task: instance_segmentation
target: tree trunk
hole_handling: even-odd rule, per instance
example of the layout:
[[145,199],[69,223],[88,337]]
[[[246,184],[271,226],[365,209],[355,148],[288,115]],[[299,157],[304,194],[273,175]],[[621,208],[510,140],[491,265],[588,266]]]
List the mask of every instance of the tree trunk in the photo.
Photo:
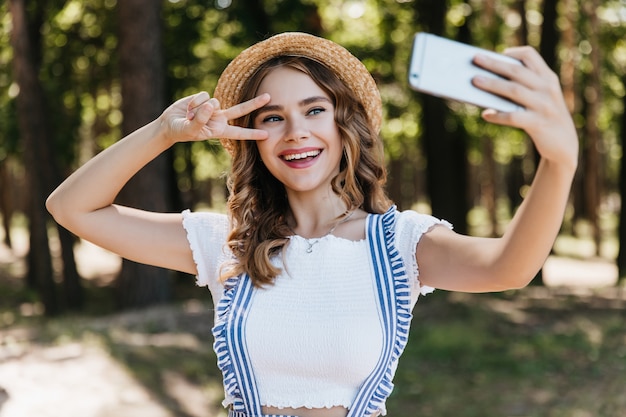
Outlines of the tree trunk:
[[578,9],[576,6],[576,0],[562,0],[562,7],[564,11],[562,18],[564,23],[561,27],[561,40],[563,48],[566,52],[560,66],[560,75],[565,101],[571,113],[576,112],[576,87],[575,83],[577,55],[577,50],[578,44],[576,26],[578,18]]
[[[15,54],[14,69],[21,90],[17,102],[18,123],[24,146],[24,162],[26,169],[30,205],[25,211],[30,214],[30,248],[28,258],[29,271],[27,282],[39,290],[47,314],[55,314],[60,311],[56,297],[53,272],[47,265],[51,260],[48,244],[47,225],[49,217],[45,209],[45,199],[61,177],[56,161],[47,113],[46,97],[38,77],[40,62],[40,49],[42,42],[40,38],[40,29],[44,21],[44,13],[47,9],[46,4],[39,3],[33,7],[27,7],[24,0],[11,2],[11,10],[14,21],[14,36],[18,39],[12,39]],[[74,257],[74,236],[63,227],[58,227],[63,267],[62,275],[64,287],[66,306],[75,309],[81,308],[84,302],[83,292]],[[31,10],[31,16],[26,13],[27,9]]]
[[515,32],[515,36],[517,45],[528,45],[528,25],[526,5],[526,0],[516,0],[513,6],[520,18],[520,22],[519,29]]
[[[522,188],[530,182],[528,178],[524,175],[524,167],[526,162],[530,163],[535,161],[534,152],[528,152],[524,155],[514,155],[511,161],[506,168],[507,197],[509,202],[510,209],[512,214],[518,208],[522,201],[522,197],[521,192]],[[514,5],[515,9],[519,15],[521,21],[518,29],[515,33],[515,43],[518,45],[528,45],[528,22],[526,16],[527,13],[525,0],[517,0]],[[527,137],[526,140],[529,150],[533,147],[532,141]]]
[[549,67],[558,73],[557,47],[559,42],[560,34],[557,24],[558,13],[557,10],[559,0],[543,0],[543,23],[541,29],[541,34],[540,53]]
[[[479,175],[477,179],[479,185],[481,203],[486,209],[492,237],[496,236],[498,232],[497,217],[497,199],[498,201],[496,163],[494,156],[494,147],[493,142],[494,138],[490,136],[484,135],[479,139],[482,143],[482,163],[478,170]],[[489,43],[488,48],[493,49],[498,44],[500,36],[500,23],[497,18],[496,7],[494,0],[488,0],[483,3],[483,10],[479,18],[482,27],[487,34],[486,38]]]
[[[621,160],[620,174],[619,181],[619,190],[621,198],[621,204],[619,216],[618,234],[619,250],[617,258],[617,264],[619,272],[619,277],[618,284],[623,284],[626,280],[626,164],[622,158]],[[623,108],[621,116],[620,136],[622,149],[626,149],[626,95],[622,97]],[[622,84],[626,86],[626,75],[622,75]]]
[[3,242],[9,249],[13,248],[10,231],[11,227],[11,220],[13,213],[13,204],[11,196],[13,190],[11,186],[10,177],[11,173],[9,167],[9,157],[6,157],[0,161],[0,213],[2,216],[2,225],[5,232]]
[[[560,75],[564,98],[569,111],[573,114],[579,111],[580,104],[580,100],[578,100],[576,75],[579,58],[578,45],[579,39],[577,27],[580,13],[577,0],[561,0],[561,8],[563,12],[561,19],[561,36],[562,54],[563,58],[560,64]],[[575,224],[583,217],[584,209],[584,195],[582,183],[582,177],[583,169],[579,169],[574,179],[572,187],[572,204],[573,212],[571,221],[570,221],[572,233],[575,233]],[[579,166],[583,168],[582,155],[582,151],[579,160]]]
[[436,97],[424,96],[422,101],[423,105],[423,116],[424,132],[423,137],[425,154],[427,159],[427,183],[433,215],[450,221],[454,226],[456,231],[463,234],[467,233],[467,214],[468,210],[467,183],[467,165],[465,139],[462,135],[456,135],[445,130],[445,122],[449,112],[446,103]]
[[[161,4],[152,0],[125,0],[118,2],[120,74],[123,101],[122,106],[123,117],[122,134],[126,135],[158,117],[164,108],[164,68],[161,46],[162,31],[160,18]],[[170,297],[170,279],[168,270],[123,260],[121,272],[117,278],[118,301],[122,307],[140,307],[168,301]],[[127,205],[153,211],[168,211],[170,201],[167,175],[169,168],[166,154],[160,156],[143,168],[124,188],[120,194],[120,202]]]
[[483,204],[487,210],[490,226],[490,237],[498,237],[497,203],[498,199],[497,174],[497,165],[494,156],[493,138],[489,137],[482,137],[483,146],[482,151],[483,157],[482,178],[478,178],[482,185],[481,190]]
[[81,310],[84,305],[84,292],[81,283],[82,279],[78,272],[73,249],[76,241],[76,237],[66,229],[57,224],[57,228],[61,249],[61,253],[63,269],[62,271],[63,279],[63,294],[66,307],[72,310]]
[[601,67],[600,46],[598,37],[599,21],[596,12],[599,6],[599,0],[584,2],[584,10],[589,20],[589,34],[588,39],[591,45],[590,60],[593,68],[588,75],[588,81],[584,93],[586,112],[584,155],[584,178],[585,210],[587,218],[591,224],[592,236],[596,246],[596,254],[600,254],[601,238],[598,209],[600,205],[600,197],[602,193],[602,162],[600,152],[602,136],[598,126],[602,100],[601,93],[602,86],[600,77]]
[[[444,100],[423,94],[422,99],[423,112],[422,114],[423,134],[422,138],[427,165],[426,173],[427,179],[427,186],[433,215],[444,218],[454,224],[455,230],[461,233],[467,233],[467,214],[468,210],[466,141],[461,125],[456,132],[448,131],[446,127],[446,122],[450,116],[448,108]],[[423,0],[415,2],[416,19],[420,25],[433,34],[443,35],[445,27],[445,17],[447,9],[447,2],[439,0]]]
[[20,91],[16,100],[19,131],[24,149],[23,156],[29,194],[26,212],[29,220],[29,244],[27,280],[35,284],[44,306],[46,315],[56,315],[59,311],[53,277],[52,263],[47,232],[48,215],[45,209],[45,200],[51,188],[50,183],[54,177],[54,160],[46,115],[44,96],[39,80],[32,39],[27,18],[25,0],[10,0],[9,5],[12,21],[11,43],[13,48],[13,72]]

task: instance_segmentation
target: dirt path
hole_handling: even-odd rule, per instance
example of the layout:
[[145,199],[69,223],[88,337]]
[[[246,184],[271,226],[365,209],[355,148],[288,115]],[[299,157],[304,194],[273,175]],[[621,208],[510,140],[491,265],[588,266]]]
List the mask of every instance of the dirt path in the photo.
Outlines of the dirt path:
[[[0,417],[174,417],[173,413],[164,406],[126,369],[103,348],[96,343],[61,342],[54,346],[41,345],[33,341],[36,337],[31,329],[17,327],[0,330]],[[89,243],[82,243],[76,250],[77,265],[82,278],[106,281],[115,275],[121,264],[120,258]],[[176,399],[187,417],[215,417],[206,415],[206,395],[197,386],[191,385],[173,375],[169,375],[170,396]],[[23,257],[26,252],[26,236],[19,233],[12,234],[14,246],[12,251],[0,243],[0,263],[6,271],[20,276],[23,269]],[[162,311],[157,311],[153,314],[167,316],[177,313],[174,307],[161,307]],[[107,320],[125,320],[123,314]],[[128,317],[138,313],[127,313]]]
[[[193,383],[174,370],[162,369],[154,384],[163,387],[164,392],[155,392],[126,366],[134,364],[125,356],[142,349],[150,355],[156,353],[151,361],[155,367],[161,368],[163,358],[155,351],[172,347],[200,351],[211,350],[210,342],[196,338],[194,334],[205,331],[204,323],[210,320],[211,315],[206,306],[196,303],[190,316],[190,304],[181,306],[169,305],[93,318],[78,318],[56,319],[51,326],[16,327],[0,330],[0,417],[225,417],[225,413],[215,412],[224,394],[220,386],[209,392],[204,384]],[[171,332],[153,328],[154,323],[171,323]],[[112,357],[111,350],[115,346],[124,346],[121,358]],[[54,335],[45,337],[41,342],[41,333]],[[110,337],[116,338],[112,343],[106,344]],[[171,364],[176,369],[177,363]]]
[[115,361],[100,349],[93,347],[86,348],[80,344],[70,344],[48,348],[36,347],[16,357],[8,358],[0,363],[0,386],[3,390],[0,408],[0,417],[134,417],[143,416],[158,417],[173,417],[166,409],[151,398],[149,393],[139,384]]

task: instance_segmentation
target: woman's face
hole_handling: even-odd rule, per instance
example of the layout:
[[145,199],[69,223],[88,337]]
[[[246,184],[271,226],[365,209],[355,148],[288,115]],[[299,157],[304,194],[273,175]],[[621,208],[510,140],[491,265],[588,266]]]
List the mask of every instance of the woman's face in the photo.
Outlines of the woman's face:
[[263,162],[272,175],[283,183],[288,193],[329,192],[332,178],[338,174],[343,151],[341,138],[334,117],[334,106],[330,97],[306,74],[290,67],[277,67],[264,78],[259,87],[258,94],[269,93],[271,98],[269,103],[258,111],[253,121],[254,128],[264,130],[269,133],[268,139],[256,142]]

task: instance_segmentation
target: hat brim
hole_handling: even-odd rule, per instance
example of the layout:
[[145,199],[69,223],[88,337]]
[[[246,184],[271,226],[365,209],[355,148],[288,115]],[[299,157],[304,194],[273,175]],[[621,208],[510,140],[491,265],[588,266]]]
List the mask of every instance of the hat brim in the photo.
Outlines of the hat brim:
[[[375,132],[379,132],[382,119],[382,104],[379,91],[373,78],[363,63],[343,47],[332,41],[309,34],[297,32],[288,32],[273,36],[246,49],[233,59],[222,73],[215,88],[214,95],[220,102],[222,108],[228,108],[240,103],[243,95],[243,89],[247,81],[258,69],[262,64],[271,59],[280,56],[300,56],[314,60],[326,66],[338,76],[354,93],[365,109],[370,125]],[[222,140],[223,144],[228,148],[228,141]]]

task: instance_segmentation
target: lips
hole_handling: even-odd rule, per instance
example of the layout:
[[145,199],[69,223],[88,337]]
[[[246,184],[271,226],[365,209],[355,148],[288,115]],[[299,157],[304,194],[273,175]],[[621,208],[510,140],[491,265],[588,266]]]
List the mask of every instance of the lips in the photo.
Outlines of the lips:
[[294,162],[303,160],[312,159],[318,156],[321,152],[321,150],[317,149],[315,150],[303,151],[296,153],[288,153],[281,155],[281,158],[289,162]]

